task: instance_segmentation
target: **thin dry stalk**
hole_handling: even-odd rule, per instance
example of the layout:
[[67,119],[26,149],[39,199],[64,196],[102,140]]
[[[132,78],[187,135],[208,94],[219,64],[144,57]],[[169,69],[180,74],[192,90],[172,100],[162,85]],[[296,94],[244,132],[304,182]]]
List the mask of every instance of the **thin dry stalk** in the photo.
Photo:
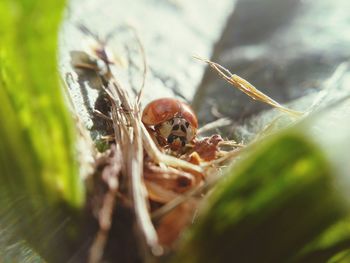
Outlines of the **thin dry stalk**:
[[136,156],[132,160],[133,192],[133,197],[136,207],[135,209],[137,217],[138,222],[141,227],[145,232],[145,236],[148,244],[152,249],[153,255],[160,255],[164,252],[158,242],[158,237],[154,227],[151,220],[148,208],[148,202],[144,202],[148,197],[146,188],[144,183],[143,176],[143,152],[140,122],[141,124],[141,117],[140,117],[137,104],[135,106],[135,111],[136,113],[133,120],[134,133],[135,137],[134,150]]
[[206,59],[201,58],[197,57],[193,57],[206,63],[216,71],[220,76],[234,87],[240,90],[253,99],[268,104],[273,107],[277,109],[294,117],[299,117],[304,114],[301,112],[286,108],[265,94],[260,91],[256,88],[250,83],[244,79],[235,74],[233,74],[228,70],[219,64]]
[[221,127],[228,126],[232,124],[232,120],[231,120],[228,118],[221,118],[206,124],[197,130],[197,134],[199,135],[207,132]]
[[227,146],[241,148],[245,147],[245,145],[240,143],[236,143],[238,142],[231,140],[229,141],[223,141],[218,143],[218,146]]
[[135,35],[136,40],[138,44],[141,56],[142,57],[143,69],[142,81],[140,90],[137,96],[136,103],[139,108],[140,104],[144,89],[146,81],[146,78],[148,70],[148,66],[146,58],[145,50],[141,40],[138,34],[136,29],[133,27],[131,27]]
[[222,157],[211,161],[207,163],[206,162],[206,166],[210,166],[219,167],[224,163],[226,163],[231,160],[238,156],[241,152],[242,148],[234,150],[228,152]]
[[112,119],[108,116],[104,114],[98,110],[94,109],[93,112],[95,115],[107,121],[112,121]]

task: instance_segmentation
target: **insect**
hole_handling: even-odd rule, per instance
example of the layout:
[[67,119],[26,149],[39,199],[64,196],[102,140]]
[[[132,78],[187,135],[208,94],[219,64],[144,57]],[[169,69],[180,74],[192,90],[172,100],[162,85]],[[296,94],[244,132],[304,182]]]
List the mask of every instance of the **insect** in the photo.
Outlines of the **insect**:
[[172,98],[160,98],[162,99],[157,99],[149,103],[145,108],[142,115],[142,121],[147,127],[153,126],[159,143],[164,146],[168,145],[171,150],[177,151],[181,150],[184,146],[195,138],[198,126],[197,117],[189,105],[179,100]]

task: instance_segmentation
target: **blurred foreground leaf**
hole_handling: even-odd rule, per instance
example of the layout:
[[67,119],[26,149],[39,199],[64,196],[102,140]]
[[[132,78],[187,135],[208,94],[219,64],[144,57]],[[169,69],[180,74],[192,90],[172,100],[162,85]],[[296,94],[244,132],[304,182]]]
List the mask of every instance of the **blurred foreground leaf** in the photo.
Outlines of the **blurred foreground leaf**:
[[[0,118],[0,191],[3,196],[0,200],[0,228],[11,227],[16,234],[16,239],[12,242],[19,242],[24,237],[40,247],[38,250],[49,249],[59,229],[64,228],[66,224],[60,220],[66,216],[65,211],[56,208],[76,208],[82,205],[84,197],[82,182],[78,176],[78,166],[76,161],[72,119],[70,119],[62,97],[57,68],[57,33],[65,0],[50,1],[26,0],[2,0],[0,4]],[[58,249],[55,254],[61,254],[64,244]],[[57,238],[56,242],[63,241]]]
[[0,51],[1,75],[0,103],[1,107],[0,116],[2,124],[0,129],[1,159],[1,180],[7,179],[10,184],[16,188],[21,185],[30,192],[36,194],[41,193],[51,201],[55,201],[64,199],[74,206],[81,205],[83,198],[81,183],[77,175],[77,164],[75,160],[72,127],[72,120],[68,117],[59,86],[56,57],[57,45],[57,32],[63,6],[65,1],[6,1],[0,3],[1,38]]
[[348,205],[342,192],[337,189],[335,172],[320,148],[301,133],[293,130],[251,147],[248,158],[231,169],[228,174],[209,197],[200,217],[194,228],[190,233],[177,258],[178,262],[310,262],[325,262],[333,256],[349,247],[350,233],[347,219],[349,214]]

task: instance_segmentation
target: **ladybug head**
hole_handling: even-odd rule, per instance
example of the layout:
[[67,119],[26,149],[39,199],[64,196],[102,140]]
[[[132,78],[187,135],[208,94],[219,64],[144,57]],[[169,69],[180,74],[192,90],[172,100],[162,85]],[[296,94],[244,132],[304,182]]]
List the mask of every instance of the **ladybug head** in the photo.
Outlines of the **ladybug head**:
[[159,135],[166,139],[167,143],[173,151],[174,150],[178,150],[185,146],[188,142],[192,140],[195,134],[195,133],[189,122],[185,119],[181,117],[175,117],[173,118],[160,124],[155,127]]

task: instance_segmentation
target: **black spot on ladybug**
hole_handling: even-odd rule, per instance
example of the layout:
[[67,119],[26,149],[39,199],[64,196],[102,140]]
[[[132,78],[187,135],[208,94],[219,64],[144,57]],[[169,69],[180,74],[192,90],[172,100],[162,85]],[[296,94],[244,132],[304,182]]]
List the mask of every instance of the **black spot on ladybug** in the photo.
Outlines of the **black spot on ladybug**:
[[168,136],[167,141],[169,144],[173,143],[174,140],[176,136],[175,136],[171,134],[171,135]]
[[173,126],[172,130],[177,130],[181,127],[177,124],[174,126]]
[[182,146],[183,148],[186,144],[186,138],[184,137],[179,137],[179,138],[181,141]]
[[184,132],[186,132],[186,129],[184,125],[181,125],[181,130]]

